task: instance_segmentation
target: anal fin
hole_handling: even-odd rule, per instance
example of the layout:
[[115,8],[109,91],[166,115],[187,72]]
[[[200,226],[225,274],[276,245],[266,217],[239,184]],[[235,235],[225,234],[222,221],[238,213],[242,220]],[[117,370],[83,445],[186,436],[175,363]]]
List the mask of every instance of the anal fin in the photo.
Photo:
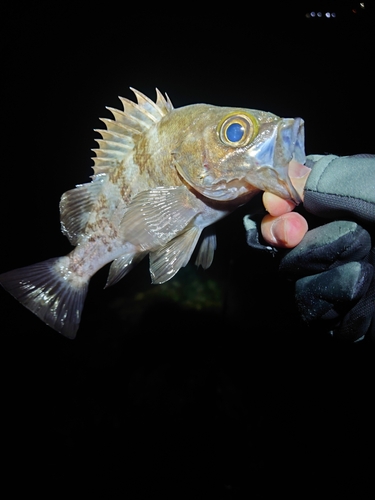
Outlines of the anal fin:
[[125,254],[120,257],[115,259],[112,263],[110,267],[109,273],[105,287],[106,288],[113,285],[119,281],[135,267],[144,257],[147,253],[138,253],[140,254],[128,253],[130,254]]

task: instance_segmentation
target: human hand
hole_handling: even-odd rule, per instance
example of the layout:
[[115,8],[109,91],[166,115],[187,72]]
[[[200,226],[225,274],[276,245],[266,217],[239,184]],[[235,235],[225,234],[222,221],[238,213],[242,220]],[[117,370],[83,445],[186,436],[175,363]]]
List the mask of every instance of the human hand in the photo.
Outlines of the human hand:
[[[306,219],[298,213],[293,211],[295,207],[294,203],[290,201],[282,199],[272,193],[266,192],[263,195],[263,203],[268,213],[263,219],[261,225],[261,232],[264,240],[272,246],[284,248],[292,248],[299,244],[309,228]],[[304,196],[304,188],[311,169],[293,160],[289,163],[289,176],[292,182],[303,202]]]
[[[372,238],[375,220],[375,155],[359,155],[343,157],[332,155],[313,155],[307,158],[310,168],[294,162],[290,164],[289,175],[303,202],[305,211],[322,218],[323,224],[309,231],[306,220],[298,213],[293,212],[294,204],[264,192],[263,203],[269,214],[263,218],[261,225],[262,236],[270,245],[291,249],[281,258],[280,271],[289,279],[295,280],[295,297],[301,317],[309,324],[321,323],[324,329],[329,329],[333,335],[352,341],[360,340],[369,332],[369,337],[375,339],[375,249]],[[272,247],[258,244],[254,228],[246,222],[248,245],[272,251]],[[323,223],[328,218],[331,222]]]

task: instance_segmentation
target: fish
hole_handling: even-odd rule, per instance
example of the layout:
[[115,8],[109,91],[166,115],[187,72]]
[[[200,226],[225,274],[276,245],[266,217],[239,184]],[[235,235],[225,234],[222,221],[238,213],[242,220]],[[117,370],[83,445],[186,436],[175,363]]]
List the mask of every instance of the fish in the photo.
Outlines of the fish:
[[266,190],[298,204],[300,199],[288,176],[288,164],[292,159],[305,163],[303,118],[282,118],[270,112],[238,107],[230,107],[199,103],[175,108],[168,96],[157,89],[155,102],[132,87],[136,100],[119,97],[123,109],[107,108],[113,116],[101,119],[106,127],[99,130],[98,147],[94,149],[94,173],[88,183],[80,184],[62,195],[59,206],[61,230],[74,248],[66,255],[3,273],[0,277],[1,286],[49,326],[71,340],[76,337],[91,276],[111,262],[106,287],[114,285],[147,255],[152,284],[161,284],[169,280],[190,261],[193,252],[197,248],[195,264],[205,269],[211,265],[216,247],[216,239],[213,224],[250,200],[255,194]]

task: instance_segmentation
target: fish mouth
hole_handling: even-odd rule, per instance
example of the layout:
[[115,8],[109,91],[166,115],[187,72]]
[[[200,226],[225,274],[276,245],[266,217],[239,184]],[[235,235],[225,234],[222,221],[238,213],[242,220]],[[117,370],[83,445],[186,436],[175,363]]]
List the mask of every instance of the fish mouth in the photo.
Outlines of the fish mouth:
[[261,138],[258,142],[258,146],[254,147],[250,153],[254,161],[253,166],[248,171],[246,175],[246,181],[261,190],[270,192],[284,199],[291,200],[297,205],[302,201],[291,181],[288,174],[288,167],[291,160],[304,164],[306,160],[304,146],[304,121],[300,118],[293,119],[282,119],[278,125],[267,138]]

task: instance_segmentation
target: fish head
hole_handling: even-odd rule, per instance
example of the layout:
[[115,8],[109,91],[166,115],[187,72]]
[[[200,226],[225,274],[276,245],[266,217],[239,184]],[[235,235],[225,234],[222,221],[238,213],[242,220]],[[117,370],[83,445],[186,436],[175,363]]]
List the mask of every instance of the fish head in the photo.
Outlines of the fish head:
[[207,198],[218,201],[228,201],[261,191],[267,191],[298,204],[301,200],[288,175],[288,163],[293,159],[301,163],[305,163],[304,140],[304,121],[300,118],[281,118],[271,113],[257,110],[197,105],[197,114],[184,131],[183,138],[173,153],[176,168],[182,179],[196,191]]

